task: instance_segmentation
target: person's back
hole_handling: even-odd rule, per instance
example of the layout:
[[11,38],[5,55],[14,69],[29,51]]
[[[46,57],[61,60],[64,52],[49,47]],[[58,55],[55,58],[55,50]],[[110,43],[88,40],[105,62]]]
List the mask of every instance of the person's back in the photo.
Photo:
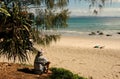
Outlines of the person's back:
[[38,53],[35,58],[34,63],[34,67],[35,73],[40,74],[44,73],[42,72],[47,72],[49,67],[50,62],[45,58],[43,57],[42,52],[38,51]]

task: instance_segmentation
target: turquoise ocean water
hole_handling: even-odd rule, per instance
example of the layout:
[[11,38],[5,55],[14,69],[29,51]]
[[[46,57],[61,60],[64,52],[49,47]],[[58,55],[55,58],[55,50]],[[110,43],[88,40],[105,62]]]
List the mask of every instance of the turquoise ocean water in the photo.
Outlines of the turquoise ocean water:
[[68,22],[68,27],[63,29],[60,29],[61,31],[69,33],[81,33],[95,31],[93,32],[97,31],[112,32],[120,32],[120,17],[71,17],[70,19],[69,17],[67,24]]

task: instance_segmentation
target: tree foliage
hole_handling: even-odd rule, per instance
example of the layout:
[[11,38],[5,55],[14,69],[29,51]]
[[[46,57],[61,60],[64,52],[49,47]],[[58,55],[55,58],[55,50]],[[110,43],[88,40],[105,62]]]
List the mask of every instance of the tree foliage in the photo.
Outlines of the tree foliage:
[[90,10],[93,10],[91,11],[95,14],[98,14],[100,10],[104,7],[105,3],[106,2],[111,1],[113,0],[75,0],[80,2],[85,1],[87,2],[85,3],[89,3],[88,6]]
[[[33,51],[33,42],[39,43],[38,44],[48,45],[51,41],[56,41],[60,36],[57,34],[52,34],[44,32],[45,30],[62,27],[67,26],[66,21],[68,17],[68,10],[63,8],[63,7],[67,5],[68,1],[66,0],[2,0],[4,1],[0,1],[0,39],[0,56],[5,56],[9,60],[13,59],[15,61],[18,57],[18,60],[22,62],[30,60],[29,59],[27,50],[31,50]],[[36,13],[36,16],[28,10],[31,6],[34,6],[33,9],[36,9],[38,13]],[[59,11],[56,10],[60,9],[59,10]],[[31,40],[34,40],[32,42]]]

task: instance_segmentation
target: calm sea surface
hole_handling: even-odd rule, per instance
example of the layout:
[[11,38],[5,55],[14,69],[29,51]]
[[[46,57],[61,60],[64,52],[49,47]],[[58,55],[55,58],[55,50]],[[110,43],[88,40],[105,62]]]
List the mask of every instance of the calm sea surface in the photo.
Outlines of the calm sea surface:
[[82,32],[86,32],[97,31],[102,31],[107,32],[105,31],[114,32],[120,32],[120,17],[71,17],[73,18],[69,18],[68,23],[68,27],[64,29],[60,30],[66,32],[77,32],[75,33],[80,32],[78,33]]

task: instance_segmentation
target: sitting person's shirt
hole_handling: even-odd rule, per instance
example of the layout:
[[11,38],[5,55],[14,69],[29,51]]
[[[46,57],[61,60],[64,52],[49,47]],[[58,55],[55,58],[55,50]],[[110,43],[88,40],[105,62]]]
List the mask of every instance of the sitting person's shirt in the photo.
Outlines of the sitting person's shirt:
[[37,63],[45,65],[48,61],[45,57],[41,56],[36,56],[35,61],[35,63]]
[[44,71],[44,67],[47,62],[48,62],[48,60],[42,56],[36,56],[35,59],[34,64],[34,68],[36,73],[40,73]]

